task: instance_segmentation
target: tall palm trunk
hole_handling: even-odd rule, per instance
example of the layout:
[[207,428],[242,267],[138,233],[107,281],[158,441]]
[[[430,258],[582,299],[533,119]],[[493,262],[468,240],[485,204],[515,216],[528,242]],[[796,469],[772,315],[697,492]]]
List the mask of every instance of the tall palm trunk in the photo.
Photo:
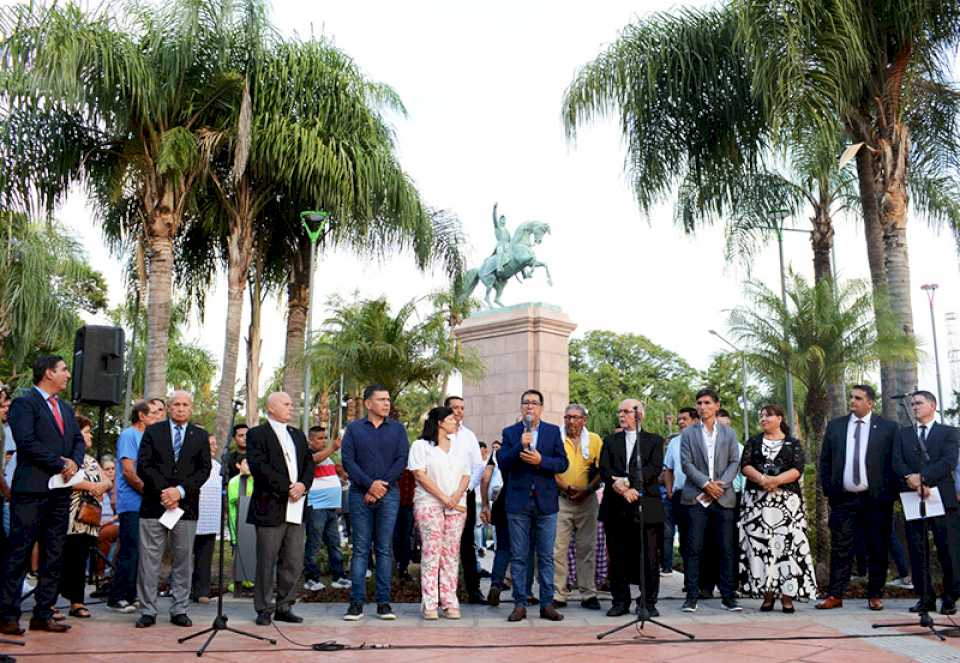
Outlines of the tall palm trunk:
[[173,247],[174,238],[180,225],[180,219],[172,206],[172,196],[165,196],[165,204],[157,206],[149,216],[146,227],[148,252],[147,308],[146,369],[144,398],[166,398],[167,384],[167,356],[169,340],[169,331],[172,309]]
[[[827,385],[809,385],[804,403],[804,415],[807,440],[807,458],[816,460],[819,456],[820,442],[824,436],[830,411],[830,400],[828,394]],[[815,524],[816,538],[814,554],[818,580],[825,580],[827,562],[829,558],[830,542],[829,522],[827,505],[820,481],[816,481],[815,494]]]
[[[835,288],[832,261],[832,251],[835,234],[830,211],[830,200],[822,197],[821,202],[815,208],[815,215],[811,219],[813,229],[811,233],[811,243],[813,251],[815,286],[827,281],[831,282],[831,292],[835,292]],[[830,383],[827,388],[830,404],[829,412],[831,416],[840,416],[846,411],[843,378]]]
[[297,412],[302,401],[304,384],[303,357],[307,316],[309,309],[309,279],[310,243],[306,237],[302,236],[299,242],[297,253],[293,256],[292,265],[288,282],[288,303],[283,388],[292,398]]
[[236,390],[236,382],[244,296],[252,254],[254,234],[254,224],[249,186],[239,186],[237,190],[236,213],[231,216],[227,250],[228,269],[227,273],[228,289],[227,313],[225,327],[224,349],[215,428],[217,440],[227,441]]
[[[260,372],[261,368],[260,355],[262,346],[261,327],[261,315],[264,298],[264,291],[260,268],[254,270],[254,274],[249,285],[249,294],[251,309],[250,320],[246,342],[247,352],[246,381],[246,420],[249,425],[255,425],[259,418],[259,410],[258,405]],[[263,261],[258,260],[258,264]]]
[[[894,123],[887,135],[882,136],[879,142],[881,158],[883,164],[880,202],[879,209],[884,241],[884,263],[886,274],[889,305],[901,331],[909,336],[914,336],[909,264],[906,233],[908,204],[908,197],[906,180],[909,145],[909,129],[901,123]],[[895,393],[909,393],[917,388],[918,373],[916,361],[900,361],[895,364],[893,386]]]

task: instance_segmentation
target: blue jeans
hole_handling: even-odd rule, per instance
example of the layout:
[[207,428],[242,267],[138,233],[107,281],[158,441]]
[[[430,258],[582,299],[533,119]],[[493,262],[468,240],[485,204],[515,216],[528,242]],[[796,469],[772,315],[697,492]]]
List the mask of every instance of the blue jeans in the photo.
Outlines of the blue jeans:
[[907,561],[907,557],[903,547],[899,539],[895,528],[891,528],[890,554],[897,569],[898,578],[905,578],[910,575],[910,568]]
[[326,546],[332,579],[336,580],[344,577],[343,560],[338,522],[338,514],[336,508],[312,508],[308,506],[306,517],[306,538],[304,564],[304,575],[309,580],[318,580],[322,574],[316,558],[321,542]]
[[119,529],[118,538],[119,550],[114,563],[114,574],[109,599],[109,603],[115,604],[121,601],[133,602],[137,597],[137,589],[136,584],[139,559],[139,523],[140,519],[138,510],[119,513]]
[[665,513],[665,519],[663,525],[664,542],[661,560],[661,570],[666,571],[672,570],[673,566],[675,524],[673,514],[673,504],[672,500],[665,497],[662,501]]
[[[689,547],[687,553],[689,572],[685,577],[687,588],[687,598],[696,601],[699,594],[700,571],[704,557],[703,553],[706,548],[710,557],[719,556],[719,588],[723,599],[734,599],[735,581],[733,575],[733,567],[736,556],[734,537],[735,509],[722,507],[715,502],[705,509],[699,503],[689,507]],[[705,545],[705,541],[709,541],[709,545]]]
[[535,504],[528,504],[522,513],[507,513],[511,550],[511,566],[513,581],[513,599],[516,607],[526,607],[531,579],[528,575],[530,570],[530,557],[536,552],[540,599],[540,606],[546,607],[552,604],[554,597],[554,566],[553,551],[556,535],[557,513],[547,514],[540,513]]
[[393,534],[399,508],[399,491],[394,485],[382,499],[372,505],[366,505],[363,501],[364,495],[358,491],[351,490],[348,498],[353,542],[353,552],[351,560],[351,602],[366,602],[366,573],[372,548],[376,555],[376,603],[386,603],[390,602],[391,580],[393,567],[392,554]]

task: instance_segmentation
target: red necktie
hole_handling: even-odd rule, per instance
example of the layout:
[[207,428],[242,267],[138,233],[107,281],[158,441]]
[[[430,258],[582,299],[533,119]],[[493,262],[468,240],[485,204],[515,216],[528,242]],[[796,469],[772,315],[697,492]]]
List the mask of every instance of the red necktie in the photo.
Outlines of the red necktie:
[[64,435],[64,422],[60,412],[56,395],[51,395],[48,399],[51,405],[54,418],[61,435]]

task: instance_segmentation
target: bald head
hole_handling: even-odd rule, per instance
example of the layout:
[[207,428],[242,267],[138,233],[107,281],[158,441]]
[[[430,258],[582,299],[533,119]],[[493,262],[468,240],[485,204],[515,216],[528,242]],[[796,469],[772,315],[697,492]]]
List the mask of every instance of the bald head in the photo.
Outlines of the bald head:
[[293,414],[293,403],[291,398],[286,392],[274,392],[269,395],[267,401],[267,412],[269,417],[276,422],[285,424],[289,422]]
[[[643,420],[645,412],[642,402],[636,399],[623,399],[618,406],[618,418],[620,426],[626,430],[632,431],[637,429],[639,423]],[[639,416],[639,422],[637,420],[635,414]]]
[[176,424],[182,425],[188,422],[192,414],[192,410],[193,398],[191,394],[182,390],[177,390],[172,393],[169,401],[168,408],[169,418]]

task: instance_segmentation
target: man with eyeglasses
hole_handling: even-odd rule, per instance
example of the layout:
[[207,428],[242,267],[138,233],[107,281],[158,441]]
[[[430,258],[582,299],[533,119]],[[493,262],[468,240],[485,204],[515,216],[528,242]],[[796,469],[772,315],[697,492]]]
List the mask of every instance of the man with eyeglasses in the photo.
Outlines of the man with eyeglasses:
[[567,406],[564,415],[564,449],[568,463],[568,469],[555,477],[560,494],[556,541],[554,546],[555,574],[555,607],[562,608],[567,606],[568,550],[571,539],[575,537],[576,555],[577,583],[581,598],[581,607],[598,611],[600,606],[596,593],[595,573],[596,569],[596,534],[599,503],[596,497],[596,491],[600,483],[600,476],[597,469],[602,445],[602,438],[586,429],[587,411],[583,406],[575,403]]
[[506,495],[505,502],[511,545],[514,609],[508,618],[512,623],[526,619],[528,575],[531,571],[527,559],[531,551],[536,552],[540,598],[540,617],[552,621],[561,621],[563,617],[554,606],[554,545],[557,527],[558,499],[558,487],[555,476],[566,471],[568,464],[559,427],[541,420],[544,401],[542,393],[534,389],[529,389],[521,395],[521,421],[502,430],[503,445],[497,455],[498,465],[510,477],[504,489]]

